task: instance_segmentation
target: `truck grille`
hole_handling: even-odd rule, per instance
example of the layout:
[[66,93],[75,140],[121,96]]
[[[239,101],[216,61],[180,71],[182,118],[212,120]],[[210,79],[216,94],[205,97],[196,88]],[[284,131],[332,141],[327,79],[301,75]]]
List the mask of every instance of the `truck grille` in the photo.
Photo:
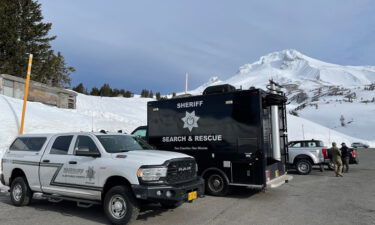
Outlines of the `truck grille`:
[[174,160],[168,163],[167,181],[170,185],[171,184],[181,183],[190,181],[196,178],[196,163],[194,159],[177,159],[179,160]]

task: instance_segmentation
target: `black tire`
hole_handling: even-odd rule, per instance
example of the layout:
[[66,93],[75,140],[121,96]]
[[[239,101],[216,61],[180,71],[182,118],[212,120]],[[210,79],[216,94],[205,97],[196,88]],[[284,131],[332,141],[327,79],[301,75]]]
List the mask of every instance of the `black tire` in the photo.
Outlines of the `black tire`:
[[308,175],[311,171],[312,170],[312,166],[311,162],[307,159],[298,159],[296,163],[295,164],[296,169],[298,174],[303,175]]
[[210,173],[206,176],[205,177],[205,181],[206,193],[210,195],[217,196],[224,196],[228,194],[229,190],[229,185],[227,181],[223,175],[217,172],[212,172],[214,173]]
[[13,204],[14,205],[18,207],[23,206],[29,205],[31,201],[33,194],[25,178],[23,177],[16,177],[12,182],[10,188],[10,194],[11,200]]
[[139,214],[139,206],[133,194],[128,187],[124,186],[115,186],[110,189],[105,195],[103,206],[106,216],[110,220],[112,224],[118,225],[122,225],[130,223],[135,220],[136,220]]
[[183,203],[183,201],[179,201],[181,202],[166,202],[160,203],[162,207],[162,208],[167,209],[175,209],[182,205]]

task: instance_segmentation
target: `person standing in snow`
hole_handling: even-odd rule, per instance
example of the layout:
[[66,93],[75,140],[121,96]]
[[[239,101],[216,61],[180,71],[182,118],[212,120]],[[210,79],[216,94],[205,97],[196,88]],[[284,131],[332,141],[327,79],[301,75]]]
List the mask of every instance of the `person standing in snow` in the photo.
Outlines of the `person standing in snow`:
[[[343,171],[347,173],[349,170],[349,156],[350,158],[349,153],[350,155],[349,149],[344,142],[343,144],[342,142],[341,146],[342,146],[340,150],[341,150],[343,166]],[[345,166],[345,171],[344,169]]]
[[342,172],[342,161],[341,156],[342,154],[340,149],[338,148],[336,143],[334,142],[333,141],[331,150],[332,154],[332,159],[335,166],[334,165],[336,176],[337,177],[343,177]]

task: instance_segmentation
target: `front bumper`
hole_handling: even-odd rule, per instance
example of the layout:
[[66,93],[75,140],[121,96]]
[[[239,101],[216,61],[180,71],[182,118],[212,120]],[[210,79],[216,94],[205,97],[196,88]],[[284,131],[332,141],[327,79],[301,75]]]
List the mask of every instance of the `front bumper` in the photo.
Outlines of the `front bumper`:
[[[197,178],[196,180],[186,183],[174,185],[159,185],[155,186],[147,185],[131,185],[136,198],[156,202],[179,202],[184,201],[182,202],[188,201],[188,193],[193,191],[197,191],[197,197],[202,197],[204,193],[204,180],[201,178]],[[173,194],[171,196],[167,196],[168,192]]]
[[4,175],[2,174],[0,174],[0,178],[1,184],[6,185],[5,182]]

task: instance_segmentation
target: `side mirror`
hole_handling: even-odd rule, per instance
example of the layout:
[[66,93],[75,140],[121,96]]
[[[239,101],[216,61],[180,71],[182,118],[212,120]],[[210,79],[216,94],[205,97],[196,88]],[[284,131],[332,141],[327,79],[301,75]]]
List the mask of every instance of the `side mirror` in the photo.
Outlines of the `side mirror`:
[[81,156],[92,157],[96,158],[101,156],[100,152],[91,152],[90,153],[89,148],[85,147],[81,147],[77,149],[76,148],[75,155],[77,156]]

